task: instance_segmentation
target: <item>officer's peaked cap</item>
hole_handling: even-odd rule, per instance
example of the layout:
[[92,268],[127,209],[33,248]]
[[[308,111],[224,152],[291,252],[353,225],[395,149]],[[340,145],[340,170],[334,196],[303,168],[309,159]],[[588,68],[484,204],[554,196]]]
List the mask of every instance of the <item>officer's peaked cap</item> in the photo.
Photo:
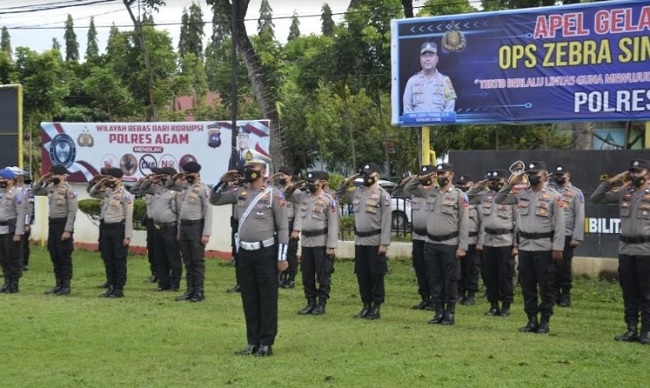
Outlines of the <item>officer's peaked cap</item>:
[[462,176],[461,174],[457,180],[456,184],[465,184],[471,181],[472,181],[472,179],[470,175],[464,174]]
[[628,170],[635,170],[650,169],[650,160],[640,159],[636,159],[631,162],[630,169]]
[[568,172],[568,170],[566,167],[566,166],[559,164],[561,165],[557,165],[554,170],[554,173],[559,174],[563,174],[566,172]]
[[429,174],[435,171],[436,171],[436,166],[432,165],[424,165],[420,167],[420,174],[423,175]]
[[427,52],[435,54],[437,54],[437,46],[435,42],[431,41],[427,41],[421,44],[421,54],[423,54]]
[[375,173],[379,173],[380,171],[380,166],[375,163],[369,163],[367,164],[366,164],[362,167],[361,172],[366,174],[369,175]]
[[55,174],[59,175],[63,175],[68,173],[67,169],[62,165],[55,165],[51,167],[49,172]]
[[7,168],[2,168],[4,169],[0,169],[0,178],[5,179],[15,179],[15,173]]
[[494,169],[488,171],[485,176],[488,179],[498,179],[505,178],[508,176],[508,172],[506,170],[502,169]]
[[453,171],[454,166],[450,163],[440,163],[436,166],[436,170],[439,172],[449,171]]
[[201,166],[199,163],[192,161],[191,161],[181,166],[183,170],[187,173],[195,173],[200,171],[201,170]]
[[306,180],[309,181],[313,181],[321,179],[322,180],[327,180],[329,174],[324,171],[316,170],[312,171],[307,172]]
[[526,165],[526,172],[536,172],[534,173],[547,169],[546,163],[542,161],[531,161],[530,163]]
[[287,166],[281,166],[278,171],[286,175],[293,176],[294,174],[294,172],[292,168]]
[[172,167],[164,167],[159,169],[161,174],[169,175],[173,175],[177,173],[176,169]]
[[107,169],[106,174],[107,175],[117,178],[122,178],[124,174],[122,168],[112,167]]

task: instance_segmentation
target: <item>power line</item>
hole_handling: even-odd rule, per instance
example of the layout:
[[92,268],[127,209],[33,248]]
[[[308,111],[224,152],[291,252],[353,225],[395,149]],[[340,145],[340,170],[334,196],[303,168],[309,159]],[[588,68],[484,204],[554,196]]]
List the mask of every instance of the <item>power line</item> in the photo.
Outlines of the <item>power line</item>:
[[9,10],[7,11],[0,9],[0,15],[8,15],[30,13],[53,10],[70,8],[109,3],[115,2],[118,0],[91,0],[82,3],[78,0],[70,2],[62,2],[56,3],[44,4],[42,8],[33,8],[38,5],[31,5],[21,6],[10,8],[6,8]]

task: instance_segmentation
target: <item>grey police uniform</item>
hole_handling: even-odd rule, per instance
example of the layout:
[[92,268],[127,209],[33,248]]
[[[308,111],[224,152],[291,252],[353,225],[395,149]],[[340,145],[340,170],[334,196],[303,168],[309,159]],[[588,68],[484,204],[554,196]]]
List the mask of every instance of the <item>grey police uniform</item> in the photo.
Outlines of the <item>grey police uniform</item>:
[[31,184],[25,183],[21,188],[23,192],[23,196],[26,209],[25,220],[25,232],[22,239],[23,246],[22,247],[22,265],[25,270],[28,268],[31,250],[30,243],[31,227],[34,223],[35,216],[34,195]]
[[[284,288],[293,288],[295,284],[295,278],[298,266],[297,253],[299,244],[298,240],[289,238],[287,253],[288,268],[284,273],[280,274],[280,286]],[[286,211],[289,225],[288,229],[290,234],[295,229],[294,224],[297,211],[297,204],[287,199],[287,207]],[[284,186],[279,185],[275,187],[280,191],[284,193],[290,185]]]
[[17,187],[13,187],[9,189],[0,189],[0,247],[0,264],[2,267],[4,282],[1,292],[6,292],[13,293],[18,292],[18,282],[22,272],[22,241],[13,241],[14,236],[20,236],[22,240],[24,233],[26,211],[24,191]]
[[453,112],[455,108],[455,103],[457,96],[450,79],[446,76],[437,71],[431,76],[426,76],[423,72],[419,72],[408,79],[403,96],[403,105],[404,113],[423,112]]
[[[99,233],[98,240],[98,248],[100,252],[100,255],[104,264],[105,268],[107,268],[107,264],[104,255],[105,251],[102,246],[103,236],[106,229],[105,226],[105,220],[106,202],[109,195],[112,189],[107,187],[105,187],[98,182],[88,187],[88,193],[91,197],[95,198],[100,199]],[[99,286],[101,287],[105,286],[107,289],[112,282],[108,278],[108,272],[106,271],[107,278],[105,285]]]
[[146,228],[146,233],[147,255],[150,269],[151,277],[145,281],[149,282],[153,282],[157,281],[157,268],[154,250],[154,237],[155,229],[153,219],[153,196],[142,192],[141,186],[145,179],[139,179],[131,188],[131,193],[144,199],[146,206],[146,217],[143,221],[143,223]]

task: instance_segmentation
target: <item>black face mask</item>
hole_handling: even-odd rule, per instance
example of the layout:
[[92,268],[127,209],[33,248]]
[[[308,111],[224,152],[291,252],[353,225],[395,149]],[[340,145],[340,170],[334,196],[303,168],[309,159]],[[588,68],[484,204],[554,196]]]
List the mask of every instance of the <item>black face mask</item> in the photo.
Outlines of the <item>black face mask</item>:
[[556,175],[555,177],[554,175],[554,180],[557,185],[562,185],[567,182],[566,181],[565,177],[561,175]]
[[449,178],[447,177],[443,178],[439,178],[438,177],[437,182],[440,187],[442,187],[446,186],[449,182]]
[[308,182],[307,184],[307,188],[311,193],[315,193],[318,189],[319,187],[316,183],[312,182]]
[[367,186],[371,186],[376,182],[376,178],[375,177],[367,176],[369,175],[364,175],[364,185]]
[[424,186],[429,186],[433,183],[432,182],[429,178],[428,180],[419,180],[419,183]]
[[498,191],[502,188],[503,184],[499,182],[493,181],[495,182],[491,182],[488,184],[488,188],[493,191]]
[[60,183],[61,181],[61,179],[59,178],[53,178],[52,181],[52,183],[56,185]]
[[196,181],[196,177],[194,176],[187,176],[186,178],[187,182],[191,184],[195,182]]
[[528,177],[529,182],[531,186],[535,186],[536,185],[541,181],[541,177],[538,175],[527,175]]
[[260,173],[254,170],[250,169],[245,169],[244,172],[244,177],[245,181],[250,183],[255,181],[261,176]]
[[288,179],[284,178],[280,178],[282,179],[278,179],[278,183],[283,186],[287,184],[288,183]]
[[0,188],[4,189],[5,188],[8,186],[8,182],[4,181],[5,182],[0,182]]
[[647,179],[643,176],[639,177],[631,177],[631,184],[635,187],[640,187],[645,184],[646,180]]

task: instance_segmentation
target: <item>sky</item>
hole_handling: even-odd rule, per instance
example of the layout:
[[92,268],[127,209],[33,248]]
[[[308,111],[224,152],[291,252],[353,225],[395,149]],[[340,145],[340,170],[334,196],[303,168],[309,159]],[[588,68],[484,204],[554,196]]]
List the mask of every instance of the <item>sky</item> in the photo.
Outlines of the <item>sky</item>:
[[[87,34],[91,16],[94,16],[98,36],[100,51],[104,53],[110,27],[114,22],[120,30],[132,29],[131,21],[122,0],[0,0],[0,27],[5,26],[9,29],[12,47],[26,46],[38,52],[50,49],[52,45],[52,39],[56,38],[64,49],[64,26],[68,14],[72,15],[81,57],[86,51]],[[322,5],[327,1],[334,14],[345,12],[351,0],[268,0],[273,12],[276,39],[285,43],[291,22],[291,17],[295,11],[299,16],[301,34],[306,35],[311,33],[320,34],[321,23],[320,18]],[[173,46],[177,47],[183,8],[188,8],[192,4],[192,0],[166,0],[166,6],[162,7],[158,13],[154,13],[154,21],[161,24],[178,23],[174,25],[161,25],[156,28],[168,31],[173,39]],[[262,0],[250,0],[246,24],[249,35],[256,34],[259,11]],[[51,10],[46,10],[24,13],[14,13],[19,10],[28,10],[53,4],[60,6],[77,2],[86,3],[96,1],[96,4]],[[206,43],[211,33],[211,9],[204,0],[194,0],[202,8],[205,23]],[[335,21],[340,21],[342,16],[334,16]]]

